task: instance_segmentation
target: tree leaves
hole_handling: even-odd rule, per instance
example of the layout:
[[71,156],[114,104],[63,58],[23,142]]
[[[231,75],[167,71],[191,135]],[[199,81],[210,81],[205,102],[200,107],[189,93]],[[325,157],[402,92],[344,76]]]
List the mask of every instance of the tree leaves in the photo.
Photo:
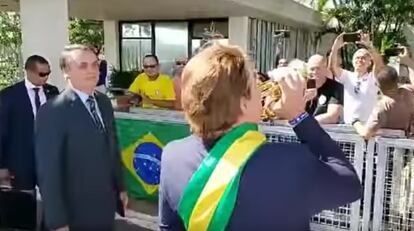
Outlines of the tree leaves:
[[[334,30],[336,33],[356,31],[360,29],[373,35],[374,44],[378,49],[383,50],[391,46],[396,42],[403,43],[405,42],[405,37],[403,33],[404,26],[414,22],[414,1],[408,0],[333,0],[334,8],[325,8],[321,11],[326,31],[330,31]],[[321,5],[322,4],[327,2],[324,0],[319,0]],[[329,22],[336,21],[338,22],[335,25]]]
[[[22,39],[20,21],[20,17],[18,13],[10,12],[0,12],[0,89],[1,89],[14,83],[23,77],[23,63],[21,51]],[[103,46],[104,42],[103,21],[72,19],[69,24],[69,39],[71,43],[88,44],[97,46],[100,50]]]
[[99,50],[103,47],[104,41],[103,21],[90,20],[76,19],[72,19],[69,25],[69,39],[71,43],[91,45],[97,46]]

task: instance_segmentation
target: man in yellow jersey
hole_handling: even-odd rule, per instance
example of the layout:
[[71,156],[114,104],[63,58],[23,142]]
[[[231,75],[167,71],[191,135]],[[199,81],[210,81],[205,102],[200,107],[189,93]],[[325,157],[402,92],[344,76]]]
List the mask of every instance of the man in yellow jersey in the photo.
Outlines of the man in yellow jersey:
[[142,99],[142,108],[166,108],[173,109],[175,104],[175,97],[173,81],[168,75],[162,74],[159,71],[159,60],[157,56],[152,54],[150,55],[146,55],[143,60],[143,66],[144,72],[136,77],[136,78],[129,88],[129,93],[133,95]]

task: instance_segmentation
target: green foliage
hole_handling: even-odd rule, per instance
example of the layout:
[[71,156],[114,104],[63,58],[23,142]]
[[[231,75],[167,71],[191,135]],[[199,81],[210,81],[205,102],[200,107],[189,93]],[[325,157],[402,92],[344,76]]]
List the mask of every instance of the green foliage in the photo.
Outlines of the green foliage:
[[414,22],[414,1],[404,0],[333,0],[334,6],[333,8],[324,8],[328,1],[323,0],[319,0],[318,9],[321,11],[326,31],[340,33],[343,31],[350,32],[361,30],[371,33],[375,48],[376,47],[381,51],[394,45],[394,43],[405,43],[405,37],[403,33],[403,30],[406,25]]
[[76,19],[72,19],[69,25],[69,39],[71,43],[75,44],[80,44],[93,45],[97,46],[100,51],[103,47],[104,41],[104,36],[103,23],[102,21],[90,20]]
[[114,69],[110,77],[110,87],[113,88],[117,88],[128,89],[129,87],[135,79],[140,73],[139,71],[121,71]]
[[[23,74],[23,63],[21,51],[22,39],[20,23],[20,17],[18,13],[6,12],[0,12],[0,89],[10,85],[22,78]],[[69,38],[71,43],[75,43],[95,45],[100,49],[102,49],[104,43],[103,22],[101,21],[90,20],[72,19],[69,25]]]
[[20,25],[20,19],[18,14],[5,12],[0,12],[0,89],[10,85],[18,81],[22,76],[21,48],[22,40]]

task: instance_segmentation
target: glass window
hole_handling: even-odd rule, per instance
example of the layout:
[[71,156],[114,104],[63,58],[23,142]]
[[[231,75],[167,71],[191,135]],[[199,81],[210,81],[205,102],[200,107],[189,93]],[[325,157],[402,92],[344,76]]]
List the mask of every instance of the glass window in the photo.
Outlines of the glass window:
[[125,38],[151,38],[152,34],[152,32],[151,23],[123,23],[122,26],[122,37]]
[[121,50],[122,58],[121,56],[122,64],[122,70],[125,71],[140,70],[142,67],[142,60],[144,56],[151,53],[152,51],[152,43],[151,39],[124,39],[122,42],[122,52]]
[[160,22],[155,24],[155,45],[156,53],[159,58],[160,62],[160,71],[171,76],[173,73],[174,63],[176,58],[184,57],[188,56],[188,22]]
[[[192,55],[194,55],[200,47],[200,46],[202,39],[192,39]],[[228,43],[228,39],[216,39],[214,40],[224,45],[227,45]]]
[[203,38],[205,33],[213,29],[215,31],[221,34],[226,38],[228,38],[228,21],[207,21],[203,22],[195,22],[192,24],[193,28],[192,33],[192,38]]

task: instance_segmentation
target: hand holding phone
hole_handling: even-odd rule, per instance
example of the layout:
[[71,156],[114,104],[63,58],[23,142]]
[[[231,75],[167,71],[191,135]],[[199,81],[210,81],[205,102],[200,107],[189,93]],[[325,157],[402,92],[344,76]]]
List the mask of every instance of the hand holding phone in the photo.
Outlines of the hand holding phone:
[[403,54],[404,50],[404,48],[400,47],[392,47],[394,48],[389,48],[384,50],[384,55],[388,57],[400,56],[400,54]]
[[313,89],[316,88],[316,80],[314,79],[308,79],[307,81],[307,85],[306,83],[307,87],[305,88],[309,89]]
[[360,41],[361,41],[361,33],[357,32],[353,33],[344,33],[343,36],[343,40],[344,42],[353,43]]

